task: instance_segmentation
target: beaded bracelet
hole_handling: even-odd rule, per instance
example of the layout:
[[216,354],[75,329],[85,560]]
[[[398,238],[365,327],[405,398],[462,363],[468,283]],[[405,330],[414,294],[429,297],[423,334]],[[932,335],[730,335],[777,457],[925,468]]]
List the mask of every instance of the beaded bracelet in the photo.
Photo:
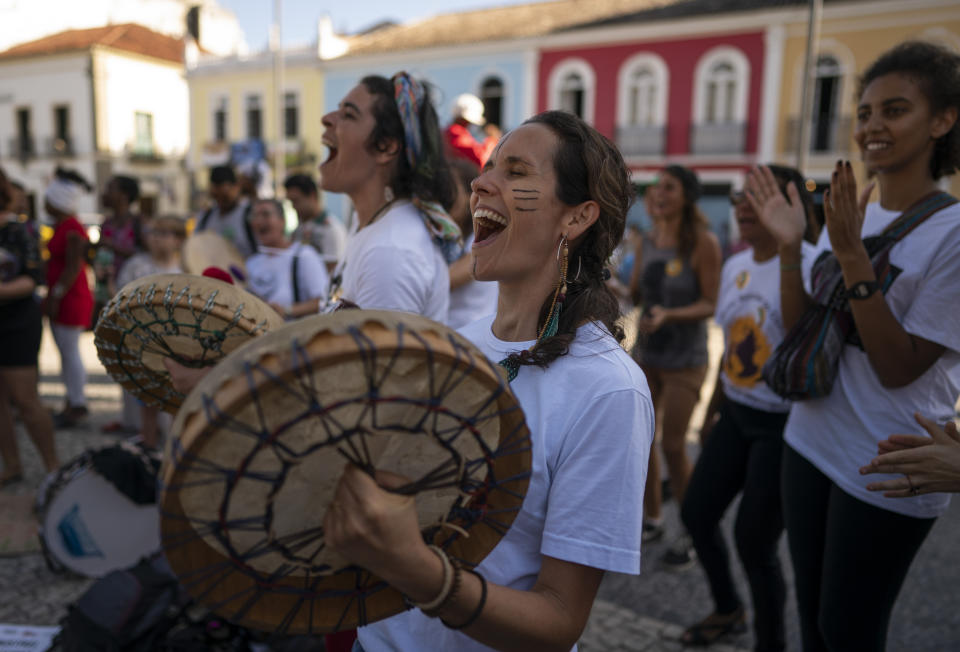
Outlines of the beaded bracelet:
[[405,596],[405,601],[412,606],[419,608],[424,611],[435,611],[447,601],[453,589],[455,572],[449,558],[443,550],[434,545],[428,545],[428,548],[440,558],[443,565],[443,578],[441,590],[437,597],[428,602],[420,603],[411,600]]
[[442,602],[433,609],[421,607],[421,610],[427,617],[434,618],[438,617],[441,610],[449,603],[453,601],[456,597],[462,584],[462,572],[460,564],[455,560],[449,560],[452,566],[453,572],[452,586],[449,592]]
[[481,583],[481,597],[478,605],[472,614],[468,617],[466,621],[458,625],[452,625],[441,618],[441,623],[451,630],[461,630],[466,628],[473,624],[480,616],[484,608],[487,597],[487,581],[481,574],[471,569],[466,570],[477,577]]

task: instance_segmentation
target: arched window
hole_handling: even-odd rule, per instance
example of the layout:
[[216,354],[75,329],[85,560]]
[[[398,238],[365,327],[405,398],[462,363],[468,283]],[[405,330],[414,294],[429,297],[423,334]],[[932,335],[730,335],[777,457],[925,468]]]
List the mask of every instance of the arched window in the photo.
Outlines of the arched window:
[[504,85],[502,79],[496,76],[488,76],[481,82],[479,96],[483,103],[484,107],[484,116],[487,122],[495,124],[499,126],[503,126],[503,119]]
[[572,113],[582,117],[584,108],[585,84],[580,74],[576,72],[571,72],[565,75],[561,83],[560,96],[560,108],[565,111]]
[[706,53],[697,64],[695,75],[695,91],[693,112],[692,151],[699,154],[728,154],[743,153],[745,144],[750,72],[749,61],[739,49],[728,46],[719,46]]
[[595,76],[591,66],[581,59],[568,59],[557,65],[551,73],[549,81],[549,108],[563,110],[577,115],[589,123],[593,122],[594,104]]
[[660,57],[650,53],[641,53],[630,58],[620,67],[618,83],[617,126],[617,144],[626,156],[659,155],[663,153],[665,141],[665,128],[667,120],[668,68]]
[[839,136],[838,113],[838,105],[842,84],[843,71],[837,59],[829,55],[821,55],[816,63],[811,132],[811,150],[816,152],[834,151]]
[[721,46],[707,53],[698,64],[696,74],[696,89],[694,107],[694,121],[698,124],[718,124],[741,123],[746,122],[749,78],[749,62],[740,50],[726,46]]

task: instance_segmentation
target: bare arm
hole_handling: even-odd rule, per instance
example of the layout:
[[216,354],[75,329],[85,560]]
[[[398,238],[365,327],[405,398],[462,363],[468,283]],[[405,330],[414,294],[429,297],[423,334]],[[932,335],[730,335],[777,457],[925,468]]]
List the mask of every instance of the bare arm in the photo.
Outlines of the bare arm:
[[35,289],[37,285],[34,279],[26,275],[22,275],[6,282],[0,283],[0,302],[5,302],[10,301],[31,295]]
[[[419,532],[413,498],[384,491],[381,487],[403,484],[404,480],[378,471],[376,482],[360,468],[350,465],[345,470],[324,522],[327,543],[353,562],[371,570],[414,601],[428,602],[440,594],[443,581],[443,567],[439,558],[426,547]],[[584,629],[603,571],[545,556],[536,583],[530,591],[520,591],[489,583],[485,605],[479,617],[464,633],[484,644],[499,650],[556,650],[566,652],[575,644]],[[441,610],[440,617],[454,625],[467,622],[481,601],[481,581],[471,574],[463,572],[461,589]]]
[[[944,352],[945,347],[907,332],[892,313],[881,292],[876,291],[868,299],[853,299],[849,302],[859,336],[872,367],[882,385],[889,388],[903,387],[913,382],[929,369]],[[860,237],[865,208],[872,185],[858,199],[856,184],[852,169],[848,164],[838,164],[829,193],[824,202],[826,225],[848,289],[860,281],[876,281],[876,277],[868,254]]]

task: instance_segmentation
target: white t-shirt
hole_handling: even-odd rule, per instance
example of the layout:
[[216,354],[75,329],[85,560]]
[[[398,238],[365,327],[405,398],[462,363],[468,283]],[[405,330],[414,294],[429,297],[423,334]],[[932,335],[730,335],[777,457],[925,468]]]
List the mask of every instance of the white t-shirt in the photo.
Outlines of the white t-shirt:
[[[472,280],[451,291],[447,324],[452,328],[459,328],[496,312],[498,297],[498,283],[491,281],[480,281]],[[469,252],[475,237],[471,234],[465,242],[465,251]],[[468,253],[464,255],[472,255]]]
[[320,255],[325,264],[336,264],[342,259],[347,241],[347,231],[341,221],[333,215],[327,214],[322,221],[312,220],[300,224],[293,233],[292,240],[311,245]]
[[289,306],[297,302],[294,295],[293,262],[295,255],[297,259],[297,279],[299,287],[299,302],[319,298],[323,303],[329,283],[329,278],[324,264],[319,255],[311,246],[296,243],[287,248],[281,249],[261,246],[259,252],[250,257],[246,262],[248,277],[248,288],[263,300],[285,306]]
[[[878,442],[895,433],[925,434],[912,416],[916,411],[940,423],[955,417],[954,408],[960,389],[960,323],[956,310],[960,301],[960,203],[934,214],[893,246],[890,255],[890,264],[901,271],[884,297],[893,314],[907,332],[942,345],[947,349],[922,376],[905,387],[893,389],[883,387],[871,366],[866,353],[856,346],[845,345],[840,361],[838,376],[830,394],[823,399],[795,402],[784,433],[786,442],[847,493],[867,503],[908,516],[927,518],[942,515],[950,501],[947,494],[937,493],[908,498],[891,499],[865,489],[865,484],[901,476],[860,475],[857,470],[876,456]],[[868,205],[862,236],[875,235],[899,216],[899,212],[884,210],[876,203]],[[828,233],[824,230],[817,248],[830,249]]]
[[196,228],[197,232],[208,230],[218,233],[235,246],[239,252],[245,259],[252,255],[257,248],[256,243],[252,239],[252,233],[245,222],[249,218],[250,200],[242,196],[232,210],[225,214],[221,214],[219,206],[215,204],[209,209],[203,212],[197,217]]
[[167,265],[163,265],[156,262],[148,252],[142,252],[134,255],[126,261],[119,271],[116,280],[116,284],[118,289],[135,280],[153,274],[169,274],[182,273],[182,269],[178,260]]
[[364,309],[393,310],[419,314],[442,323],[446,323],[449,303],[449,270],[440,248],[435,244],[418,210],[408,201],[399,201],[378,219],[358,231],[355,221],[348,239],[345,254],[333,276],[341,275],[341,298],[351,302]]
[[[529,590],[535,583],[544,555],[613,572],[639,574],[643,497],[649,453],[654,430],[654,413],[647,383],[638,366],[603,328],[591,323],[580,328],[569,352],[544,369],[523,365],[511,385],[525,415],[532,442],[532,475],[523,506],[510,530],[476,569],[490,582],[519,590]],[[359,629],[359,639],[365,650],[469,651],[490,649],[461,633],[454,631],[415,609]],[[463,328],[460,332],[476,344],[491,361],[499,361],[511,353],[533,346],[534,342],[504,342],[492,335],[493,315]]]
[[[774,393],[762,378],[763,366],[786,334],[781,314],[779,256],[760,263],[755,262],[753,248],[732,255],[723,265],[715,319],[724,331],[725,349],[721,364],[721,378],[725,395],[732,400],[758,410],[782,413],[789,412],[790,402]],[[804,278],[808,278],[815,248],[805,241],[802,246],[802,267]]]

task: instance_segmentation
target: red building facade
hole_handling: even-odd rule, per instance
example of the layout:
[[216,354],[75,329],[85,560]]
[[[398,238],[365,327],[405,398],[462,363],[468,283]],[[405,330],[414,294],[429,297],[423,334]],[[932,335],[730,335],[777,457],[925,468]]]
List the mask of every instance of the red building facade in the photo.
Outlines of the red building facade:
[[[593,32],[594,42],[540,50],[537,95],[537,110],[560,108],[578,113],[618,145],[639,182],[644,182],[666,163],[680,163],[698,171],[707,191],[704,208],[720,231],[725,231],[730,209],[725,197],[732,186],[739,186],[747,169],[757,160],[762,131],[763,95],[766,38],[762,28],[749,31],[624,42],[622,30],[617,32],[618,44],[596,43],[601,32]],[[776,106],[765,109],[776,114]]]

